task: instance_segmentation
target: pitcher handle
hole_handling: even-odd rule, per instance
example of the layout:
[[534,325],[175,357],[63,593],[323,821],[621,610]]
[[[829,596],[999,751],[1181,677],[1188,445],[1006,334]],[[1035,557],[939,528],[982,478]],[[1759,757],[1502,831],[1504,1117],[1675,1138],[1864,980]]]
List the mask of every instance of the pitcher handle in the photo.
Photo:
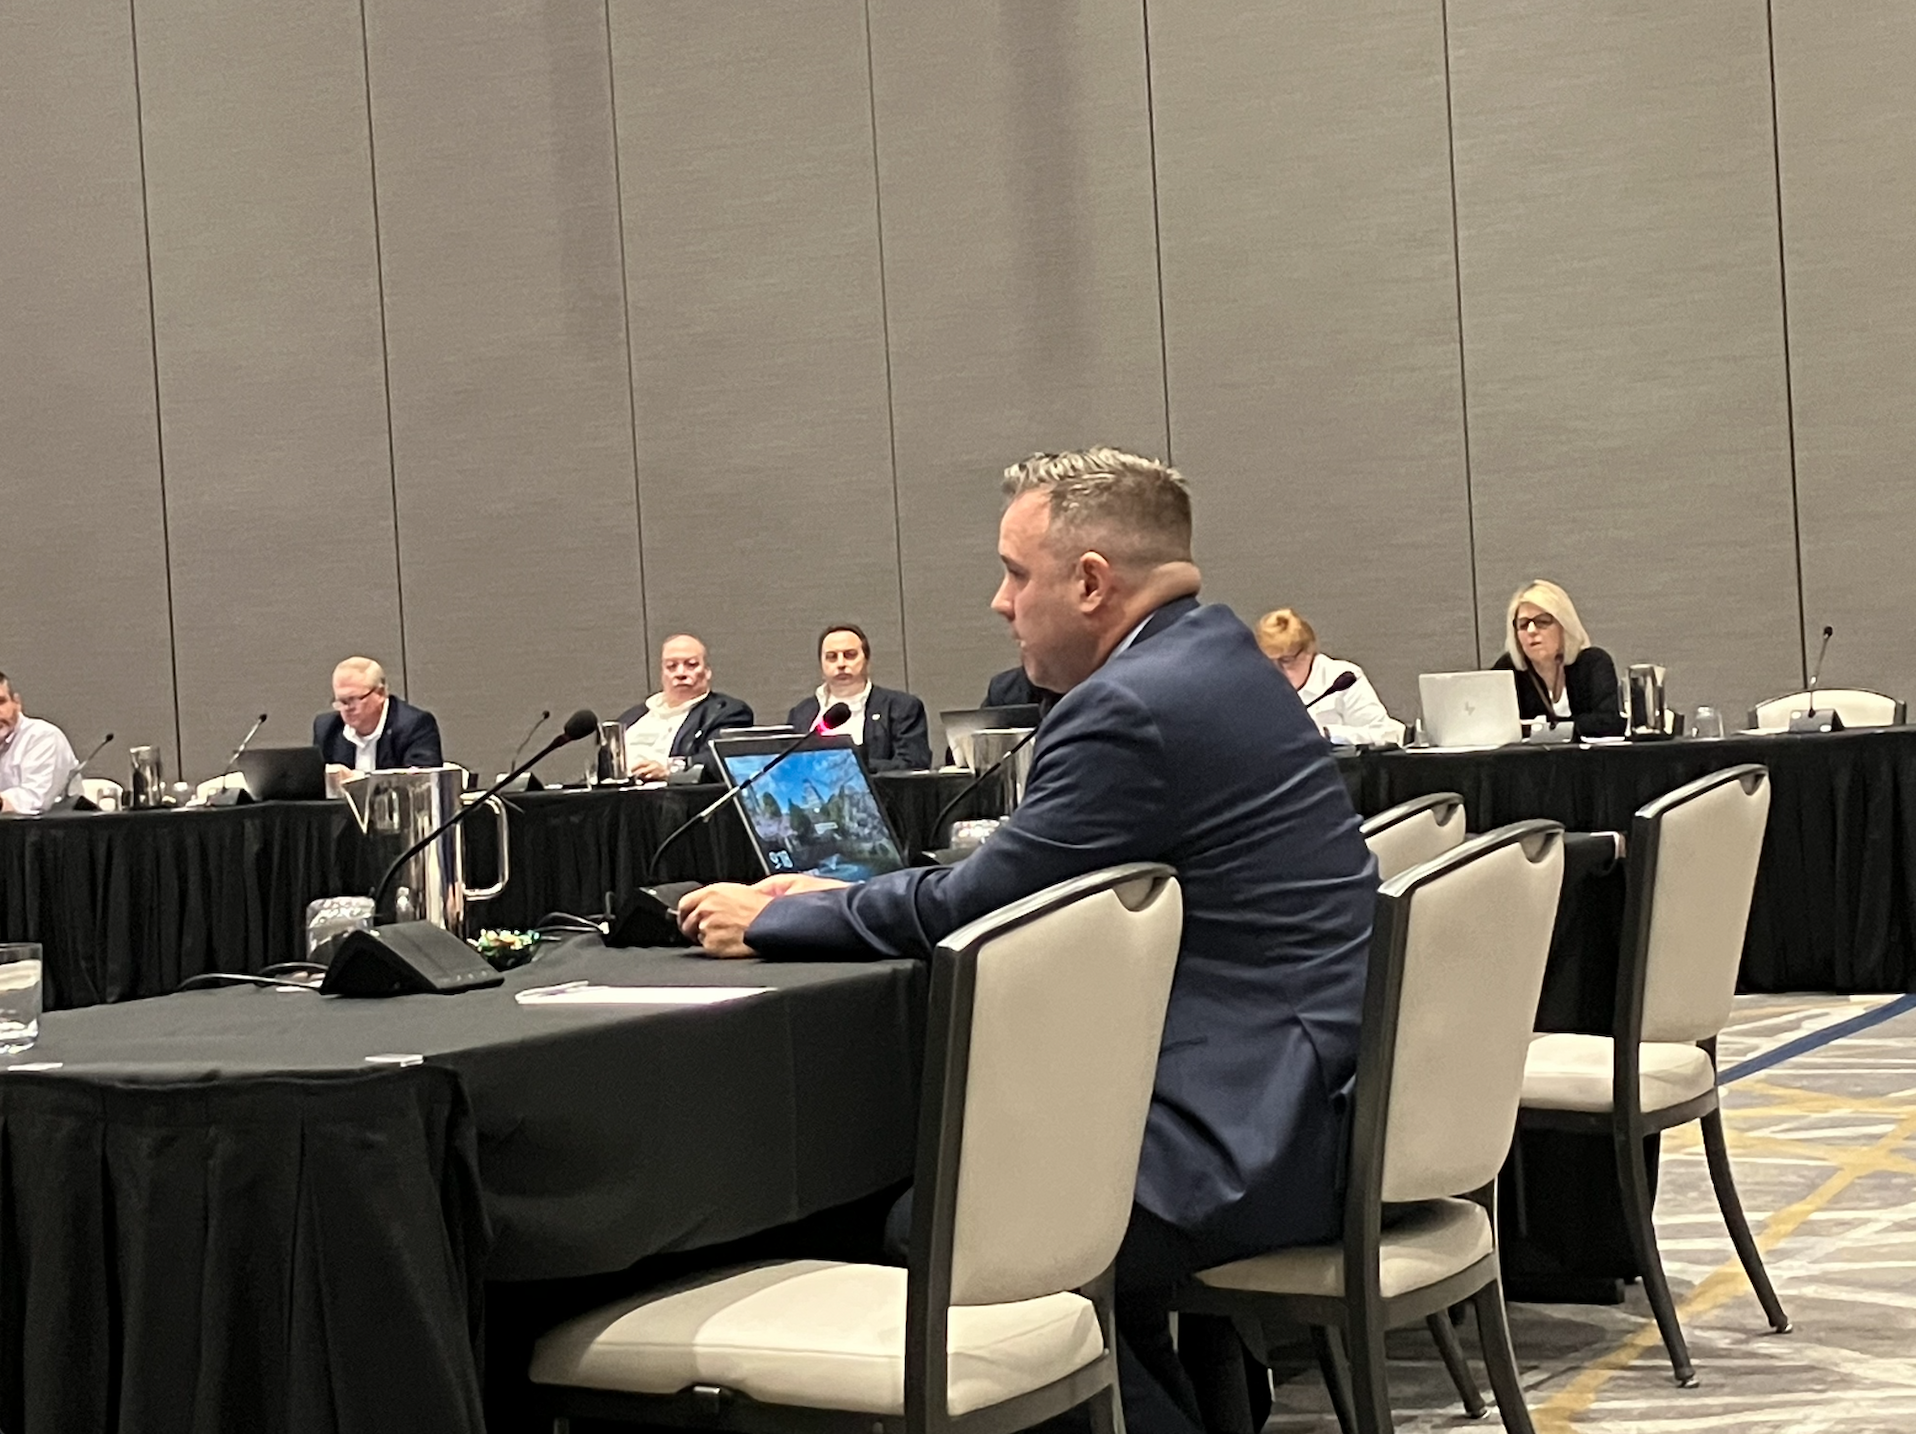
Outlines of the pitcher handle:
[[[498,879],[493,885],[483,888],[468,888],[465,893],[466,901],[485,901],[497,897],[504,889],[510,878],[509,835],[507,809],[497,795],[487,797],[484,804],[494,811],[497,834],[498,866]],[[463,866],[464,844],[462,834],[461,843],[461,861]]]

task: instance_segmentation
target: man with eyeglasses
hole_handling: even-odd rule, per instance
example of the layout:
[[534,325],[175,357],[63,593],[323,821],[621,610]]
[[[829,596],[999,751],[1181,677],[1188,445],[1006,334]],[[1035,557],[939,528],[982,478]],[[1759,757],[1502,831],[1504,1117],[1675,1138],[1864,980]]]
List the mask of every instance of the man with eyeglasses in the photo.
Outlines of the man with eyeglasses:
[[339,663],[332,676],[333,710],[315,717],[313,740],[325,759],[329,774],[337,777],[378,770],[438,766],[443,761],[439,729],[433,715],[389,694],[384,669],[374,660],[356,655]]
[[59,728],[50,722],[24,715],[20,696],[4,673],[0,673],[0,812],[31,816],[43,812],[51,803],[66,795],[78,766],[71,745]]

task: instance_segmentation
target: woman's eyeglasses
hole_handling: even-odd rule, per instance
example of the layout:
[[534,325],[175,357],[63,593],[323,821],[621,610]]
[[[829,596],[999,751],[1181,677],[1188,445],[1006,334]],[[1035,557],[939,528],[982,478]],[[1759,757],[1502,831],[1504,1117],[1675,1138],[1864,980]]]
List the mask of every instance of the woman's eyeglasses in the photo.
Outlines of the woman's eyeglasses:
[[1548,614],[1537,614],[1515,618],[1514,626],[1518,632],[1534,630],[1540,632],[1549,630],[1557,625],[1556,619]]

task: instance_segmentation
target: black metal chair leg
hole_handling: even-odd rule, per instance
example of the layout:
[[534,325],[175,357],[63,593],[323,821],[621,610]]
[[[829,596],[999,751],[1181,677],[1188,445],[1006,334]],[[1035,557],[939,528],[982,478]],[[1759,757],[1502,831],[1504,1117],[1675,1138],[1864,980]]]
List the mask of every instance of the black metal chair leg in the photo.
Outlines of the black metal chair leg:
[[1448,1311],[1438,1311],[1427,1318],[1426,1323],[1447,1372],[1468,1417],[1474,1420],[1486,1416],[1487,1407],[1475,1383]]
[[1338,1330],[1321,1326],[1311,1326],[1311,1337],[1330,1400],[1342,1434],[1357,1434],[1350,1372]]
[[1695,1374],[1660,1257],[1653,1221],[1653,1206],[1642,1139],[1619,1129],[1614,1141],[1625,1222],[1647,1296],[1672,1365],[1676,1382],[1685,1388],[1696,1384]]
[[1514,1356],[1499,1279],[1485,1286],[1472,1298],[1477,1310],[1479,1334],[1488,1373],[1506,1434],[1535,1434],[1521,1386],[1519,1372]]
[[1357,1434],[1391,1434],[1394,1429],[1388,1390],[1384,1323],[1381,1309],[1373,1308],[1366,1312],[1359,1308],[1351,1308],[1351,1322],[1345,1332],[1351,1371],[1354,1408]]
[[1125,1424],[1122,1410],[1121,1393],[1114,1373],[1112,1384],[1089,1400],[1088,1411],[1093,1434],[1125,1434]]
[[1720,1109],[1713,1109],[1701,1117],[1703,1142],[1710,1174],[1717,1201],[1735,1249],[1773,1330],[1778,1333],[1789,1333],[1791,1323],[1772,1286],[1740,1202],[1729,1161]]

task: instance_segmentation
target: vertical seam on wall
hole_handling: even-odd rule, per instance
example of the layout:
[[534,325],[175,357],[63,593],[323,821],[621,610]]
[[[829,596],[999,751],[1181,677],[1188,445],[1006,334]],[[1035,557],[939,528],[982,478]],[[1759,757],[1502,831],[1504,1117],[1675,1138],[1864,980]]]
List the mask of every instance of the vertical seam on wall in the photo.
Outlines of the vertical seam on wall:
[[163,561],[166,589],[169,657],[172,685],[176,769],[183,771],[184,759],[175,605],[171,567],[170,528],[157,344],[157,312],[153,276],[150,213],[144,137],[143,97],[140,77],[135,0],[127,0],[142,208],[143,246],[149,305],[149,330],[155,406],[155,439],[161,513]]
[[1140,0],[1147,111],[1147,127],[1152,193],[1152,208],[1157,307],[1160,333],[1160,365],[1164,410],[1165,463],[1175,465],[1171,429],[1171,409],[1168,361],[1168,340],[1163,270],[1161,212],[1159,191],[1154,88],[1150,37],[1149,0]]
[[640,605],[642,651],[648,661],[652,648],[649,633],[649,607],[646,581],[638,427],[636,413],[636,379],[630,309],[629,263],[624,222],[622,166],[618,132],[616,89],[610,0],[604,0],[608,93],[615,186],[615,199],[622,305],[621,317],[628,374],[627,390],[629,423],[632,439],[632,461],[637,571]]
[[911,691],[910,654],[906,608],[894,390],[883,228],[883,217],[876,109],[875,63],[869,2],[863,6],[867,57],[868,98],[874,181],[874,211],[886,392],[886,408],[894,524],[894,544],[900,626],[900,657],[904,688]]
[[392,504],[396,610],[399,635],[399,653],[402,690],[410,701],[411,697],[404,603],[396,471],[396,441],[394,431],[387,310],[383,270],[383,237],[380,218],[370,76],[369,34],[364,0],[359,2],[362,31],[362,70],[365,87],[370,189],[375,257],[375,269],[380,325],[383,388],[388,437],[389,490]]
[[1807,685],[1810,676],[1807,651],[1808,635],[1794,414],[1793,379],[1789,318],[1780,151],[1780,125],[1776,83],[1773,0],[1766,0],[1766,43],[1769,72],[1776,205],[1782,349],[1785,390],[1786,434],[1789,459],[1793,549],[1798,614],[1799,654],[1803,682]]
[[1446,151],[1448,164],[1458,344],[1460,417],[1463,451],[1473,642],[1476,662],[1481,667],[1483,660],[1480,587],[1476,545],[1473,477],[1461,273],[1461,251],[1456,172],[1454,110],[1448,26],[1448,0],[1444,0],[1440,8],[1443,48],[1446,109]]

